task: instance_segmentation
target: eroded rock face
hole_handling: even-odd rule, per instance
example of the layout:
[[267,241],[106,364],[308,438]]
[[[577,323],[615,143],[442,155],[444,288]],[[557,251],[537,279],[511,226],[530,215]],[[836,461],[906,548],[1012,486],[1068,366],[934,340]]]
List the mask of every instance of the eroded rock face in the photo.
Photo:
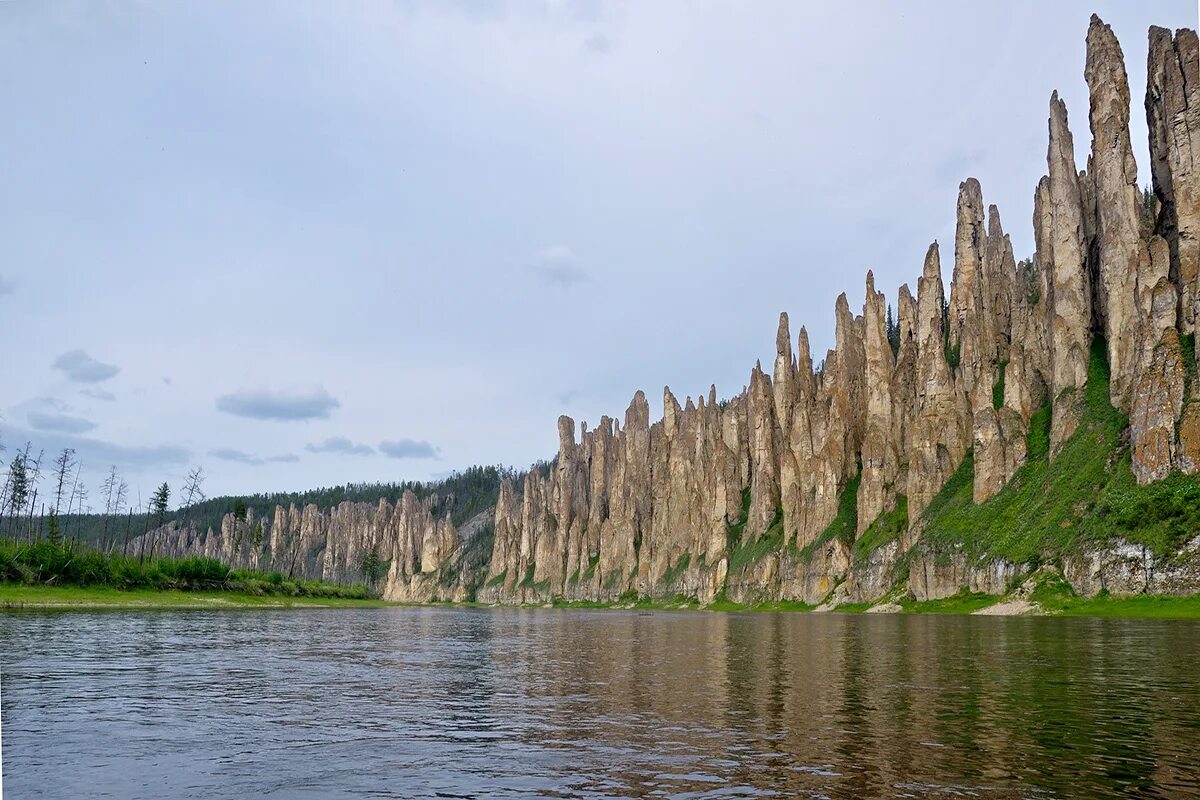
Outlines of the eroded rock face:
[[[630,407],[623,430],[605,420],[576,445],[564,441],[557,474],[527,489],[523,505],[536,508],[538,565],[565,541],[580,541],[577,551],[553,558],[566,566],[508,598],[547,599],[562,579],[565,596],[613,598],[630,589],[651,596],[694,591],[703,599],[725,588],[733,599],[815,598],[839,584],[846,597],[868,594],[887,582],[887,566],[920,534],[923,513],[974,447],[974,500],[984,503],[1003,489],[1024,463],[1029,421],[1037,409],[1052,401],[1051,455],[1076,433],[1085,397],[1093,329],[1106,333],[1113,369],[1113,401],[1137,417],[1131,440],[1141,479],[1152,480],[1175,466],[1196,464],[1196,428],[1180,384],[1176,254],[1183,224],[1175,223],[1172,250],[1140,240],[1136,170],[1129,141],[1128,83],[1119,46],[1106,25],[1094,18],[1088,33],[1087,75],[1093,148],[1086,171],[1077,170],[1065,104],[1054,93],[1049,108],[1047,172],[1035,191],[1035,258],[1018,266],[996,208],[986,206],[978,180],[960,184],[951,295],[946,303],[938,245],[930,246],[915,298],[902,286],[889,329],[887,301],[868,274],[862,317],[854,317],[845,295],[837,298],[835,346],[815,369],[805,328],[793,342],[786,313],[779,320],[772,373],[755,365],[742,392],[720,403],[715,391],[681,404],[666,390],[662,420],[650,425],[643,398]],[[856,479],[857,536],[906,495],[910,532],[856,567],[831,531],[843,492]],[[1185,36],[1159,42],[1150,62],[1161,73],[1149,100],[1159,141],[1179,141],[1191,110],[1179,54],[1192,40]],[[961,564],[942,577],[935,567],[922,579],[927,586],[1000,586],[1009,572],[973,573]],[[1180,206],[1180,178],[1191,168],[1166,155],[1163,144],[1156,169],[1161,194]],[[781,551],[729,574],[730,552],[771,534]],[[497,530],[512,530],[514,514],[506,497],[497,509]],[[496,557],[512,560],[513,546],[496,537]],[[586,516],[564,500],[582,494]],[[562,515],[587,520],[584,530],[562,522]]]
[[1193,401],[1186,406],[1179,423],[1177,436],[1176,467],[1185,474],[1193,475],[1200,471],[1200,404]]
[[895,366],[886,326],[886,303],[883,293],[875,291],[873,274],[868,272],[864,312],[865,342],[865,391],[866,399],[865,430],[861,452],[862,473],[858,493],[858,520],[857,533],[861,534],[879,514],[892,508],[896,500],[896,484],[899,473],[901,445],[893,421],[892,382]]
[[1130,434],[1132,450],[1132,468],[1138,483],[1144,484],[1167,477],[1176,462],[1175,424],[1182,412],[1184,381],[1183,355],[1175,328],[1167,328],[1152,352],[1149,364],[1140,374],[1133,398],[1133,408],[1130,418]]
[[1111,376],[1110,393],[1113,406],[1128,411],[1136,375],[1137,320],[1134,305],[1134,287],[1142,242],[1139,229],[1140,195],[1129,132],[1130,96],[1123,52],[1111,28],[1093,14],[1088,32],[1085,74],[1090,96],[1089,118],[1093,137],[1088,175],[1095,189],[1097,251],[1099,256],[1099,278],[1103,288],[1101,315],[1104,323]]
[[1085,265],[1082,200],[1074,159],[1073,140],[1068,127],[1066,107],[1054,92],[1050,104],[1050,142],[1047,159],[1050,174],[1039,184],[1035,202],[1035,233],[1038,263],[1046,265],[1051,278],[1046,305],[1049,316],[1048,335],[1050,357],[1049,384],[1053,418],[1051,449],[1055,454],[1077,426],[1077,403],[1065,402],[1067,394],[1079,392],[1086,386],[1091,324],[1090,291]]
[[[395,504],[275,509],[272,517],[227,518],[217,533],[170,529],[158,536],[172,552],[216,555],[232,563],[333,580],[354,580],[370,551],[390,562],[384,595],[397,599],[461,598],[471,585],[485,602],[530,603],[556,599],[615,600],[630,593],[665,598],[760,600],[874,600],[895,584],[892,566],[915,543],[907,585],[920,600],[951,595],[963,587],[1000,593],[1024,568],[999,561],[972,562],[959,552],[928,553],[920,539],[930,505],[974,449],[973,499],[983,504],[1001,492],[1024,465],[1031,416],[1051,402],[1050,457],[1079,431],[1094,332],[1107,340],[1112,403],[1129,414],[1133,472],[1141,483],[1200,469],[1200,386],[1186,384],[1194,352],[1183,343],[1196,326],[1200,243],[1197,44],[1194,32],[1151,30],[1147,106],[1155,192],[1163,205],[1152,236],[1140,226],[1141,202],[1129,134],[1129,89],[1121,49],[1109,28],[1093,17],[1087,36],[1087,77],[1092,147],[1086,170],[1078,170],[1065,105],[1055,92],[1049,102],[1047,170],[1034,193],[1035,256],[1018,264],[996,206],[985,206],[983,187],[971,177],[959,186],[950,298],[945,295],[938,244],[929,246],[914,295],[902,285],[892,311],[870,272],[860,317],[844,294],[835,300],[835,346],[815,365],[805,327],[793,341],[788,316],[780,314],[772,371],[755,364],[741,390],[722,400],[714,387],[690,397],[663,389],[661,418],[652,422],[647,397],[637,391],[621,422],[604,416],[593,430],[566,417],[558,419],[559,453],[551,468],[502,485],[494,512],[494,539],[486,576],[462,575],[463,539],[450,523],[449,500],[405,495]],[[1168,587],[1186,586],[1188,571],[1125,552],[1087,555],[1063,571],[1078,587],[1152,585],[1163,569],[1176,576]],[[896,508],[907,497],[908,529],[869,554],[854,545],[881,515]]]
[[985,313],[984,254],[987,237],[985,230],[982,190],[978,181],[971,178],[960,184],[957,206],[957,220],[955,242],[955,258],[948,313],[950,346],[958,348],[960,381],[968,390],[974,387],[977,377],[986,364],[995,360],[991,314]]
[[975,473],[973,487],[973,498],[975,503],[983,503],[999,492],[1025,462],[1027,428],[1019,413],[1010,408],[1003,407],[998,410],[986,408],[975,413],[974,420],[974,459]]
[[965,457],[970,442],[965,428],[970,418],[970,410],[966,398],[957,392],[947,359],[942,309],[944,297],[938,245],[934,243],[927,252],[922,276],[918,282],[917,317],[916,414],[907,485],[910,518],[918,518]]
[[1180,290],[1181,333],[1188,334],[1195,329],[1197,315],[1200,311],[1200,65],[1196,32],[1182,28],[1173,36],[1166,28],[1150,27],[1149,39],[1147,88],[1145,101],[1150,143],[1150,165],[1155,193],[1161,205],[1156,229],[1169,243],[1171,254],[1171,278]]
[[[461,547],[457,530],[450,520],[454,498],[431,495],[422,500],[409,490],[394,504],[384,499],[377,504],[344,502],[323,511],[311,503],[301,508],[276,506],[271,516],[261,516],[251,507],[243,520],[226,513],[218,530],[199,531],[172,523],[163,531],[147,534],[144,541],[155,544],[151,551],[168,556],[204,556],[218,558],[233,567],[280,573],[290,578],[351,584],[363,582],[373,584],[386,600],[423,601],[434,599],[465,599],[464,577],[450,569]],[[372,577],[363,574],[369,553],[388,568],[385,574]],[[142,544],[141,536],[130,543],[134,553]]]

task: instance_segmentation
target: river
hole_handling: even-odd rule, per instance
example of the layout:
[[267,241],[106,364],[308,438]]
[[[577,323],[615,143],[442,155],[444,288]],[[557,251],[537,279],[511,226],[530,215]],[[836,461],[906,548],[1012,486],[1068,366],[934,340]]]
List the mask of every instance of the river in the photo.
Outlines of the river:
[[361,609],[50,612],[0,612],[0,672],[4,797],[20,798],[635,797],[935,798],[1200,797],[1200,624],[1184,621],[878,615],[519,609],[366,608]]

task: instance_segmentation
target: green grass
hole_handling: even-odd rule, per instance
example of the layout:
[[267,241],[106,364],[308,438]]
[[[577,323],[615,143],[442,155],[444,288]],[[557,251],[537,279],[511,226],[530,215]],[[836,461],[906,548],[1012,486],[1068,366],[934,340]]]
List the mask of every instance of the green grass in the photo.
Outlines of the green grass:
[[1182,618],[1195,619],[1200,618],[1200,594],[1184,597],[1174,597],[1151,595],[1140,595],[1126,598],[1117,598],[1104,596],[1093,598],[1078,598],[1062,601],[1061,605],[1048,609],[1056,614],[1066,616],[1159,618]]
[[864,613],[874,604],[869,602],[858,602],[856,603],[846,603],[836,606],[834,611],[844,613]]
[[898,495],[895,509],[882,513],[854,542],[854,559],[860,563],[865,562],[872,551],[897,539],[906,532],[908,525],[908,504],[906,495]]
[[53,586],[0,583],[0,608],[62,608],[66,609],[113,608],[222,608],[369,607],[390,605],[382,600],[307,596],[261,595],[237,591],[203,590],[192,591],[143,589],[122,590],[109,586]]
[[[1139,596],[1127,598],[1117,598],[1104,595],[1091,599],[1076,597],[1060,577],[1056,580],[1066,587],[1065,593],[1056,582],[1037,589],[1031,597],[1050,615],[1096,617],[1145,618],[1200,618],[1200,595],[1185,597]],[[703,607],[694,597],[678,595],[668,600],[648,598],[629,591],[616,601],[554,600],[553,607],[572,609],[650,609],[663,610],[696,609],[719,612],[811,612],[816,607],[799,601],[771,601],[756,603],[739,603],[732,601],[723,593]],[[917,614],[967,615],[1004,600],[1001,596],[964,591],[951,597],[932,601],[898,600],[904,614]],[[876,603],[867,602],[841,604],[835,608],[838,613],[864,613]]]
[[487,588],[494,588],[503,585],[507,578],[508,572],[506,568],[504,571],[498,574],[487,582]]
[[997,365],[998,375],[996,382],[994,383],[992,395],[993,409],[999,411],[1003,404],[1005,388],[1005,377],[1008,360],[1003,360]]
[[857,528],[858,515],[857,504],[857,494],[861,479],[861,467],[857,475],[848,482],[841,495],[836,516],[822,533],[813,541],[800,550],[799,555],[802,560],[809,560],[815,552],[835,538],[840,539],[848,545],[853,544]]
[[1183,366],[1185,373],[1184,398],[1191,398],[1191,389],[1194,385],[1197,375],[1197,369],[1195,345],[1195,332],[1180,337]]
[[193,592],[207,591],[234,592],[249,596],[333,598],[363,600],[372,598],[374,593],[363,584],[346,585],[285,578],[280,572],[265,573],[249,570],[234,570],[218,560],[204,557],[169,558],[149,557],[144,559],[102,552],[68,542],[41,540],[30,542],[2,539],[0,543],[0,583],[40,588],[53,587],[102,588],[128,591],[135,590]]
[[674,565],[670,565],[664,573],[661,581],[664,585],[669,586],[675,582],[689,567],[691,560],[690,553],[683,553],[676,561]]
[[973,459],[969,456],[925,512],[928,524],[921,540],[939,551],[960,547],[977,558],[1003,558],[1013,562],[1035,564],[1118,538],[1145,545],[1159,556],[1171,555],[1200,529],[1200,480],[1177,473],[1151,485],[1137,486],[1130,467],[1130,452],[1121,440],[1128,420],[1109,403],[1109,375],[1102,339],[1093,344],[1080,426],[1052,462],[1048,459],[1051,410],[1047,406],[1033,415],[1027,441],[1027,462],[1003,490],[984,504],[976,505],[972,499]]
[[603,587],[606,591],[610,591],[616,588],[617,584],[621,581],[623,574],[620,569],[614,569],[604,576],[602,583]]
[[727,529],[727,548],[730,552],[740,545],[748,519],[750,503],[750,487],[745,487],[742,493],[742,504],[740,517],[737,522],[728,524]]
[[1000,600],[999,596],[973,592],[964,589],[957,594],[950,597],[936,600],[920,601],[909,599],[900,599],[900,604],[906,613],[939,614],[968,614],[994,604]]
[[728,574],[734,574],[760,561],[767,556],[780,551],[783,545],[783,520],[782,509],[777,509],[774,517],[771,523],[765,531],[751,541],[747,542],[742,541],[740,536],[734,545],[730,547],[728,565]]
[[767,601],[756,603],[738,603],[728,599],[723,592],[711,602],[703,607],[705,610],[727,612],[756,611],[791,611],[804,612],[811,611],[815,606],[799,601],[786,600],[774,601]]
[[1046,612],[1055,615],[1072,616],[1164,618],[1200,618],[1200,594],[1180,597],[1175,596],[1143,595],[1128,597],[1115,597],[1104,593],[1092,598],[1079,597],[1068,582],[1056,571],[1033,576],[1037,584],[1029,597]]
[[600,558],[599,554],[590,557],[588,565],[581,578],[584,582],[588,582],[594,577]]

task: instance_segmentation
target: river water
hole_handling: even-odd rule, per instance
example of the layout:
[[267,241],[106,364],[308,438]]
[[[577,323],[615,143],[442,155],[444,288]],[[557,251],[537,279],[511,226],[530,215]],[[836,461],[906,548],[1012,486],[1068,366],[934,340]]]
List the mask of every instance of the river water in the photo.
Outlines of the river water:
[[1182,621],[523,609],[374,608],[312,610],[37,612],[0,613],[0,696],[4,798],[598,797],[1003,798],[1200,797],[1200,624]]

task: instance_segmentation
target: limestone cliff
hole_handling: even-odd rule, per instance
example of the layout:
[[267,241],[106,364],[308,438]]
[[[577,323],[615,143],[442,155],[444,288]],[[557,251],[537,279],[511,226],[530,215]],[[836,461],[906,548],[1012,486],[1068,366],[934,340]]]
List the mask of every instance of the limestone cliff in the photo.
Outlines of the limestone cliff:
[[[269,517],[226,518],[219,531],[168,530],[171,552],[216,555],[232,563],[327,580],[358,580],[368,552],[389,563],[382,593],[392,599],[468,598],[489,602],[608,601],[631,597],[808,601],[877,599],[903,582],[917,598],[944,596],[964,587],[998,591],[1044,558],[1054,558],[1081,591],[1131,587],[1144,572],[1174,577],[1142,585],[1200,591],[1200,539],[1180,548],[1182,560],[1126,559],[1127,542],[1092,539],[1097,520],[1137,517],[1126,502],[1139,486],[1172,481],[1200,508],[1193,475],[1200,466],[1200,399],[1195,331],[1200,305],[1200,82],[1195,32],[1150,29],[1146,104],[1156,216],[1148,229],[1129,130],[1130,92],[1122,49],[1110,28],[1093,16],[1085,41],[1091,151],[1080,171],[1066,106],[1055,90],[1049,97],[1046,172],[1033,190],[1034,254],[1018,263],[997,210],[974,177],[959,184],[948,297],[939,242],[928,246],[914,294],[901,285],[893,312],[869,271],[859,309],[843,293],[835,302],[835,345],[815,367],[805,327],[793,338],[787,313],[779,317],[773,366],[754,365],[742,390],[722,401],[715,387],[682,400],[664,386],[661,417],[652,423],[648,398],[638,390],[621,420],[602,417],[594,428],[560,417],[558,455],[550,466],[501,485],[492,516],[492,538],[461,535],[448,520],[447,501],[406,494],[395,504],[276,508]],[[961,519],[972,509],[996,508],[1020,494],[1023,503],[988,521],[991,541]],[[1022,537],[1035,522],[1053,533],[1004,557],[987,549]],[[1074,495],[1046,499],[1058,480]],[[1067,537],[1090,547],[1050,548]],[[1101,478],[1116,488],[1096,497]],[[478,563],[468,552],[488,546]]]
[[[973,503],[984,503],[1004,490],[1025,462],[1032,417],[1049,404],[1049,459],[1055,458],[1081,427],[1094,336],[1106,346],[1111,404],[1128,417],[1132,471],[1139,484],[1160,480],[1176,470],[1195,472],[1200,451],[1196,385],[1186,386],[1197,356],[1190,337],[1197,313],[1200,200],[1195,163],[1200,127],[1195,33],[1151,29],[1146,114],[1150,125],[1151,173],[1161,208],[1150,239],[1139,227],[1142,204],[1129,132],[1130,96],[1123,52],[1111,29],[1094,16],[1087,32],[1086,78],[1092,143],[1085,171],[1077,170],[1066,106],[1055,91],[1049,100],[1047,170],[1034,193],[1035,255],[1018,266],[996,206],[986,206],[980,182],[970,177],[960,185],[949,297],[945,295],[938,242],[928,248],[914,299],[906,286],[897,293],[897,331],[887,329],[888,302],[869,272],[860,316],[843,295],[836,299],[835,347],[814,371],[805,329],[793,341],[786,313],[780,317],[772,372],[753,366],[745,389],[720,403],[714,390],[681,403],[665,388],[661,420],[650,424],[645,397],[637,393],[621,426],[605,417],[596,431],[559,419],[560,451],[553,473],[529,475],[523,487],[505,486],[497,509],[493,553],[481,599],[502,602],[688,595],[707,602],[725,591],[729,596],[820,600],[836,584],[847,597],[888,590],[878,577],[920,539],[927,508],[970,457]],[[863,557],[857,544],[905,508],[904,534]],[[845,533],[841,511],[851,491],[857,516]],[[947,571],[957,585],[972,585],[963,569]],[[1013,577],[1011,566],[997,566],[993,583]],[[931,570],[920,586],[937,582]]]
[[[385,499],[376,504],[347,502],[323,510],[314,505],[280,507],[261,515],[250,507],[243,518],[231,513],[224,515],[219,529],[198,530],[193,526],[173,523],[130,541],[127,552],[138,553],[144,546],[163,556],[205,556],[219,559],[233,567],[280,573],[291,578],[343,583],[369,582],[387,599],[402,601],[428,601],[434,599],[466,599],[466,581],[453,568],[462,549],[462,539],[449,518],[454,499],[432,495],[421,501],[409,490],[394,504]],[[377,562],[380,575],[364,575],[364,563]],[[474,520],[465,527],[472,528],[490,520]]]

